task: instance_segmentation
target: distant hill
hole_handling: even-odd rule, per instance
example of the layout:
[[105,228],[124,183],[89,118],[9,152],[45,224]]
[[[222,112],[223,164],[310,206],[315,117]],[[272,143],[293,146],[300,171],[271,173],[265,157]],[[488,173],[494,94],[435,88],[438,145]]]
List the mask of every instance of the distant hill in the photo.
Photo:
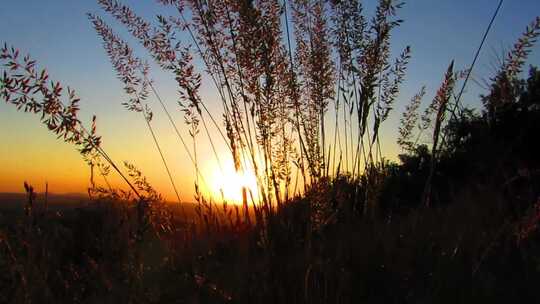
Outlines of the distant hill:
[[[80,207],[89,203],[90,201],[89,196],[81,193],[73,193],[59,194],[49,193],[47,197],[47,201],[50,208],[69,208]],[[24,193],[0,193],[0,210],[3,210],[17,208],[21,208],[27,200],[27,195]],[[45,199],[45,193],[37,193],[37,204],[43,203]]]
[[[87,194],[79,193],[69,193],[61,194],[49,193],[47,197],[48,209],[50,211],[54,211],[86,207],[92,203]],[[11,215],[11,211],[19,210],[22,212],[28,196],[24,193],[0,193],[0,213],[8,211]],[[183,208],[190,219],[196,215],[195,207],[198,205],[192,203],[184,203]],[[35,204],[39,206],[43,204],[45,200],[45,193],[38,193]],[[169,206],[176,212],[181,212],[178,203],[170,203]]]

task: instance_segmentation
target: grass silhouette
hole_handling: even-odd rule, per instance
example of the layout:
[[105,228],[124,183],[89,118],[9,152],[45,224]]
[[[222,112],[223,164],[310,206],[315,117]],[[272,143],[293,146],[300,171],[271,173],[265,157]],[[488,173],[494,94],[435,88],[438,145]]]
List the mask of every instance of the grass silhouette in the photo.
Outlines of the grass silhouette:
[[[380,0],[373,18],[367,18],[359,1],[199,1],[157,1],[176,10],[174,16],[158,16],[154,25],[119,1],[97,0],[99,4],[139,42],[162,70],[172,73],[178,87],[178,101],[191,142],[183,138],[168,109],[151,82],[149,66],[100,16],[88,14],[128,98],[123,104],[128,111],[141,112],[179,203],[168,205],[136,166],[125,161],[123,169],[102,149],[94,118],[88,127],[78,119],[79,101],[73,90],[49,79],[47,71],[38,69],[36,61],[5,45],[0,51],[3,74],[0,80],[0,97],[20,110],[40,115],[41,122],[60,139],[75,145],[92,170],[89,203],[72,208],[50,209],[49,195],[38,196],[31,185],[24,183],[26,197],[10,221],[0,221],[0,303],[58,302],[77,303],[222,303],[481,302],[538,302],[537,287],[540,277],[539,243],[540,199],[539,127],[540,109],[540,71],[531,67],[528,79],[519,79],[528,55],[540,32],[540,18],[535,19],[504,59],[483,100],[483,113],[461,107],[455,86],[465,88],[471,70],[458,72],[451,61],[433,101],[423,108],[424,87],[414,96],[403,114],[398,141],[403,153],[398,164],[382,158],[379,130],[397,101],[411,55],[411,46],[392,59],[391,33],[403,22],[397,15],[404,2]],[[233,205],[207,196],[200,188],[206,177],[199,171],[198,137],[207,136],[217,162],[222,165],[215,145],[226,145],[237,173],[249,171],[257,181],[256,189],[240,186],[242,205]],[[147,100],[154,94],[194,167],[195,205],[181,203],[174,180],[175,168],[170,167],[153,128],[153,106]],[[222,122],[212,116],[200,94],[203,73],[209,77],[222,104]],[[122,177],[127,189],[112,187],[107,178],[114,172]],[[94,181],[94,172],[104,177],[104,186]],[[212,138],[209,128],[217,128],[219,136]],[[196,55],[204,66],[193,64]]]

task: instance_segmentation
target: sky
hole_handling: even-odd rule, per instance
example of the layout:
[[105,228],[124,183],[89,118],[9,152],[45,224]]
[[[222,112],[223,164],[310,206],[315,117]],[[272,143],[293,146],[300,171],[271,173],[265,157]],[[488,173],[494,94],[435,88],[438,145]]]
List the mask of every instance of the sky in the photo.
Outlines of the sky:
[[[103,148],[117,161],[127,160],[139,167],[153,185],[168,198],[172,200],[172,190],[144,123],[137,113],[127,112],[121,104],[126,98],[97,36],[85,15],[89,12],[103,16],[126,40],[130,36],[92,0],[25,0],[2,0],[0,7],[0,42],[15,46],[38,61],[40,67],[46,67],[52,79],[75,89],[81,100],[81,117],[87,122],[94,113],[98,119],[98,131],[103,137]],[[450,60],[455,60],[457,69],[467,69],[499,0],[410,0],[400,12],[400,17],[406,21],[395,32],[392,41],[396,55],[409,44],[412,49],[412,59],[395,109],[381,131],[383,151],[387,157],[394,160],[399,151],[395,141],[401,111],[410,98],[425,84],[427,91],[426,100],[430,100],[437,89]],[[22,192],[24,180],[30,182],[40,192],[48,182],[50,191],[58,193],[85,192],[89,184],[89,170],[74,147],[58,140],[40,124],[37,116],[16,111],[14,107],[1,101],[0,109],[0,192]],[[493,72],[492,65],[504,50],[510,48],[525,28],[540,12],[540,0],[506,0],[487,40],[473,74],[475,80],[487,79]],[[191,200],[193,193],[194,168],[162,113],[155,107],[155,126],[183,200]],[[173,114],[185,137],[189,137],[181,113],[175,103],[176,91],[173,78],[153,66],[151,74],[157,88]],[[209,179],[206,183],[211,184],[224,177],[216,176],[216,163],[208,145],[201,144],[199,151],[201,169]],[[151,21],[157,13],[168,13],[154,1],[124,0],[139,14]],[[221,106],[211,86],[203,84],[202,91],[203,99],[216,117],[220,117]],[[470,81],[463,99],[463,104],[479,107],[479,94],[485,92],[476,82]],[[528,64],[540,65],[540,48],[536,45],[529,59]],[[373,12],[376,0],[364,1],[368,15]],[[140,56],[146,53],[138,47],[134,47]],[[225,147],[217,148],[226,155]]]

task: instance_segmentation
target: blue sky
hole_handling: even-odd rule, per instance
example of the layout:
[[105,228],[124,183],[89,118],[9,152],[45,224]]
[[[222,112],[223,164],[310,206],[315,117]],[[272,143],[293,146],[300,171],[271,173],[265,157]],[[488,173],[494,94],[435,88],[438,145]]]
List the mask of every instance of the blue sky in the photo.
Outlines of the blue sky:
[[[141,120],[134,121],[133,114],[125,111],[120,104],[124,97],[121,84],[116,78],[98,39],[84,14],[90,12],[102,15],[116,27],[124,38],[130,37],[91,0],[28,0],[24,1],[2,0],[0,12],[0,41],[20,48],[23,53],[30,53],[42,66],[47,68],[53,78],[75,88],[82,100],[81,105],[84,118],[96,113],[104,139],[104,144],[114,158],[134,160],[156,183],[167,184],[166,178],[156,166],[157,157],[140,148],[140,143],[151,145]],[[382,132],[391,140],[382,144],[390,157],[398,152],[393,138],[397,131],[400,110],[422,85],[427,85],[427,101],[431,98],[436,90],[450,61],[455,58],[457,68],[462,69],[469,65],[486,27],[497,5],[499,0],[410,0],[399,13],[406,22],[394,33],[393,44],[395,54],[409,44],[412,48],[412,59],[409,66],[409,71],[396,108]],[[72,147],[58,142],[39,124],[36,117],[16,112],[13,107],[1,102],[0,110],[0,140],[3,144],[0,150],[0,168],[4,168],[4,174],[0,173],[0,191],[15,191],[24,176],[36,176],[36,183],[41,183],[45,180],[53,180],[69,191],[78,191],[86,185],[87,170],[77,154]],[[540,0],[507,0],[503,5],[473,74],[474,79],[488,78],[493,70],[488,66],[494,62],[495,55],[510,47],[529,23],[540,13]],[[159,90],[169,104],[174,108],[175,89],[173,79],[153,68],[153,77]],[[172,155],[180,155],[171,160],[173,166],[181,167],[185,156],[170,130],[162,132],[166,143],[164,149]],[[166,12],[154,1],[126,0],[138,13],[150,19],[157,13]],[[478,105],[478,95],[484,91],[471,81],[463,100],[465,104]],[[203,93],[213,111],[219,114],[219,102],[213,95],[213,89]],[[540,48],[536,46],[529,60],[530,64],[540,65]],[[369,16],[376,5],[376,0],[364,1]],[[166,120],[158,118],[158,128],[168,129]],[[210,151],[201,151],[202,157],[210,155]],[[192,185],[192,181],[183,178],[181,182]],[[182,122],[181,114],[177,114],[178,124]]]
[[[114,76],[98,40],[85,15],[88,11],[106,16],[93,0],[68,1],[64,0],[43,1],[35,0],[18,1],[4,0],[0,12],[0,40],[15,45],[21,49],[29,52],[60,79],[66,81],[93,100],[108,96],[102,87],[110,87],[111,91],[118,91],[118,83],[110,82]],[[407,3],[399,14],[406,22],[394,33],[394,44],[396,53],[406,45],[412,45],[413,55],[408,76],[407,89],[404,93],[412,93],[422,82],[430,87],[436,86],[450,60],[455,58],[457,67],[466,67],[470,62],[487,24],[499,0],[477,0],[473,1],[461,0],[414,0]],[[509,47],[533,18],[540,13],[540,1],[531,0],[507,1],[504,4],[488,39],[475,73],[476,78],[480,78],[489,72],[487,67],[495,50],[499,52],[505,47]],[[124,1],[131,4],[137,12],[149,19],[159,12],[164,13],[153,0]],[[371,12],[376,4],[375,0],[365,1],[366,11]],[[539,63],[540,54],[536,52],[531,55],[530,63]]]

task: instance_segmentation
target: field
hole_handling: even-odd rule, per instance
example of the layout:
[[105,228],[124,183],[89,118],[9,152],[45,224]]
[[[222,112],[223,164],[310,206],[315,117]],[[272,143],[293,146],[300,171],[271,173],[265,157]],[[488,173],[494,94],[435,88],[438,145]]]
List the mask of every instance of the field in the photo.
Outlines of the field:
[[[129,161],[118,162],[106,148],[95,115],[87,125],[80,117],[80,101],[74,90],[55,80],[34,59],[6,43],[0,50],[0,97],[19,111],[36,114],[43,125],[60,140],[75,146],[90,169],[87,194],[38,193],[27,181],[21,187],[25,193],[0,193],[0,303],[520,303],[540,303],[540,102],[540,69],[524,67],[540,33],[540,17],[536,18],[498,61],[474,107],[463,105],[462,97],[473,75],[474,66],[503,2],[499,3],[470,66],[460,69],[450,60],[432,100],[424,105],[427,88],[422,86],[399,114],[397,138],[383,139],[382,126],[387,124],[398,100],[412,54],[410,45],[398,50],[392,44],[394,32],[404,21],[398,16],[404,2],[379,0],[371,17],[359,1],[197,1],[156,1],[172,14],[147,21],[122,1],[98,0],[99,7],[145,51],[152,66],[121,38],[105,18],[93,13],[88,16],[127,98],[120,104],[143,122],[159,167],[173,194],[164,197],[138,167]],[[150,77],[151,66],[173,77],[183,124],[175,122],[176,113],[165,103]],[[203,142],[221,174],[221,189],[209,189],[203,166],[211,161],[200,154]],[[174,167],[161,140],[167,136],[179,144],[186,156],[181,168]],[[179,194],[187,188],[175,179],[176,174],[189,174],[193,173],[193,199],[185,201]],[[389,140],[397,142],[400,150],[394,161],[385,158],[381,147]],[[153,108],[159,108],[172,135],[160,133]],[[211,86],[222,110],[218,117],[205,98]],[[229,172],[224,159],[230,159]]]

